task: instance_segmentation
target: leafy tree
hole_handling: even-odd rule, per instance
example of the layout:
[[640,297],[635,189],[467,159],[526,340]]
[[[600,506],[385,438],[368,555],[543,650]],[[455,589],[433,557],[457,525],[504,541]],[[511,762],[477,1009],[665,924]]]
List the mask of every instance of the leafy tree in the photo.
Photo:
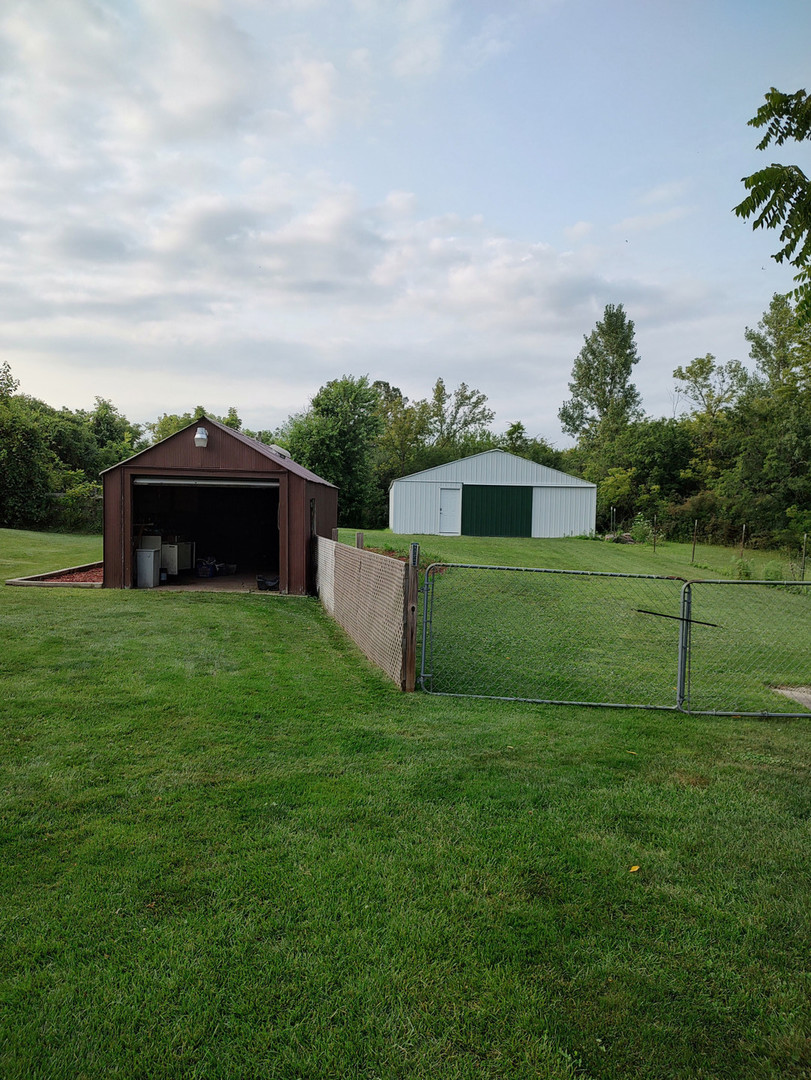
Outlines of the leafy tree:
[[487,405],[486,395],[462,382],[453,393],[447,391],[443,378],[437,378],[429,405],[431,442],[435,447],[451,449],[456,456],[489,434],[488,427],[496,415]]
[[746,327],[745,338],[750,344],[750,356],[756,363],[758,371],[771,390],[779,396],[794,395],[811,390],[811,323],[802,323],[788,296],[775,293],[756,330]]
[[225,416],[218,416],[208,411],[201,405],[197,405],[193,412],[188,412],[181,414],[162,414],[155,422],[145,424],[147,430],[151,433],[153,442],[157,442],[169,437],[204,416],[210,416],[227,426],[238,431],[242,429],[242,422],[235,407],[231,406]]
[[430,408],[426,400],[411,402],[396,388],[390,387],[388,383],[375,382],[374,386],[380,396],[381,431],[376,444],[376,466],[380,475],[388,478],[388,484],[392,480],[418,470],[422,467],[424,453],[431,437],[432,428]]
[[608,304],[603,317],[589,335],[584,337],[584,345],[574,362],[569,388],[573,396],[561,406],[559,416],[564,431],[571,435],[588,440],[607,437],[641,414],[641,398],[636,388],[630,381],[632,368],[638,361],[633,322],[628,319],[622,305]]
[[138,450],[144,448],[146,443],[142,438],[143,429],[138,425],[133,425],[109,400],[96,396],[95,407],[86,417],[98,450],[98,471],[108,468],[131,456]]
[[746,369],[740,362],[733,360],[725,364],[718,364],[712,354],[708,353],[704,356],[696,358],[684,368],[680,366],[674,370],[673,375],[681,385],[678,392],[694,405],[693,413],[713,421],[724,410],[734,403],[748,386],[749,374]]
[[343,376],[322,386],[314,397],[307,412],[291,417],[287,424],[286,441],[292,457],[298,462],[339,487],[339,525],[365,527],[373,504],[373,481],[372,460],[375,444],[382,427],[379,392],[370,384],[368,377]]
[[542,437],[529,437],[523,423],[519,421],[515,421],[510,425],[505,433],[496,440],[498,447],[508,452],[551,468],[561,469],[561,453]]
[[635,470],[631,468],[614,467],[609,469],[607,474],[599,484],[597,494],[597,516],[600,527],[609,525],[611,508],[615,509],[618,522],[630,519],[635,508],[635,489],[634,482]]
[[19,381],[13,377],[9,363],[5,360],[0,367],[0,400],[8,398],[16,392],[19,386]]
[[[744,220],[754,217],[753,228],[780,228],[781,249],[772,256],[777,262],[787,261],[798,270],[794,280],[797,284],[794,294],[800,322],[811,321],[811,184],[799,166],[773,163],[742,180],[749,194],[733,211]],[[803,89],[791,94],[783,93],[772,87],[765,97],[765,102],[748,124],[756,128],[766,127],[766,132],[756,148],[763,150],[773,141],[779,146],[789,139],[801,141],[811,138],[811,96]]]
[[15,528],[41,528],[47,525],[52,509],[49,497],[52,487],[52,470],[55,460],[37,423],[36,418],[19,398],[8,395],[0,398],[0,527]]

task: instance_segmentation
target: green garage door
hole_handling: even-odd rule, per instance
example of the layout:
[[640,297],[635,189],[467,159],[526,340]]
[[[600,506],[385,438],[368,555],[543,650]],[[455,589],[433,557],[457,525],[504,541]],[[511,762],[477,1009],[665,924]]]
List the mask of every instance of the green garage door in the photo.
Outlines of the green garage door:
[[462,492],[462,534],[477,536],[530,537],[532,521],[532,487],[507,487],[483,485],[464,485]]

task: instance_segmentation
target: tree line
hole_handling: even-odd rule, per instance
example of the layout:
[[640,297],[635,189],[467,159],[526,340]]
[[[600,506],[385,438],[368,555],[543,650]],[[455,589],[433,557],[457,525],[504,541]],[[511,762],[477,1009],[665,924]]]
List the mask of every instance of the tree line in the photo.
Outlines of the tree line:
[[[735,360],[720,362],[710,352],[674,369],[674,392],[684,411],[673,418],[646,416],[632,374],[639,360],[634,327],[622,305],[608,305],[573,362],[568,397],[558,412],[563,430],[576,440],[573,447],[560,451],[516,421],[501,433],[493,430],[494,414],[484,393],[463,382],[451,390],[440,377],[426,397],[412,400],[388,382],[348,374],[325,383],[302,412],[291,415],[278,429],[245,430],[235,407],[217,419],[262,441],[286,446],[294,459],[340,487],[340,524],[361,529],[387,525],[389,487],[393,479],[485,450],[501,449],[589,480],[597,485],[597,529],[657,526],[661,535],[688,540],[697,521],[702,537],[730,543],[738,538],[743,524],[752,543],[797,546],[811,529],[811,324],[802,322],[790,297],[776,294],[757,326],[745,330],[752,370]],[[164,414],[145,426],[131,423],[108,399],[96,398],[93,410],[56,409],[19,391],[7,362],[0,367],[0,524],[10,528],[100,529],[100,472],[209,413],[201,406],[182,414]]]

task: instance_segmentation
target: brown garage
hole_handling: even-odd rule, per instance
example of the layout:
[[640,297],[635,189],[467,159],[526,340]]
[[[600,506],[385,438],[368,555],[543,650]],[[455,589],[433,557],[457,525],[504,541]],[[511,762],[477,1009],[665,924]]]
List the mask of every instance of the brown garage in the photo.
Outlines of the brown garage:
[[180,560],[171,570],[195,574],[199,560],[213,560],[221,567],[238,566],[241,572],[253,571],[271,580],[277,576],[279,592],[301,595],[312,590],[313,560],[311,538],[315,535],[330,537],[337,524],[337,488],[291,460],[281,448],[267,446],[206,416],[180,431],[103,473],[104,505],[104,587],[129,588],[137,584],[139,548],[163,545],[163,561]]

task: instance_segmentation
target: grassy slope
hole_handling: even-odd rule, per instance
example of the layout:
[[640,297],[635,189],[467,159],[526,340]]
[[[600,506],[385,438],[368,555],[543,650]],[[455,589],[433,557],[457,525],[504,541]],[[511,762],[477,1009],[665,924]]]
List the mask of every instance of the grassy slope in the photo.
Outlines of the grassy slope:
[[[804,1077],[811,1070],[808,867],[811,860],[808,725],[512,706],[401,695],[363,661],[313,601],[272,597],[7,588],[0,593],[0,657],[4,689],[0,770],[0,1075],[10,1078],[143,1077]],[[53,566],[50,553],[25,558],[27,573]],[[12,554],[22,534],[1,533],[2,555]]]
[[22,577],[102,560],[102,537],[96,536],[59,534],[0,529],[0,583],[12,577]]
[[[421,562],[449,562],[506,566],[530,566],[546,568],[671,575],[692,579],[706,577],[733,576],[733,563],[740,554],[739,550],[715,545],[697,545],[695,562],[691,564],[692,545],[672,542],[659,542],[655,553],[651,545],[624,545],[586,539],[525,539],[486,537],[443,537],[434,535],[410,536],[395,534],[388,529],[365,531],[365,546],[388,548],[404,553],[413,539],[421,544]],[[792,577],[791,568],[780,552],[745,551],[745,561],[751,564],[754,577],[762,577],[767,567],[781,572],[775,576]],[[339,535],[343,543],[355,544],[355,530],[341,529]]]

